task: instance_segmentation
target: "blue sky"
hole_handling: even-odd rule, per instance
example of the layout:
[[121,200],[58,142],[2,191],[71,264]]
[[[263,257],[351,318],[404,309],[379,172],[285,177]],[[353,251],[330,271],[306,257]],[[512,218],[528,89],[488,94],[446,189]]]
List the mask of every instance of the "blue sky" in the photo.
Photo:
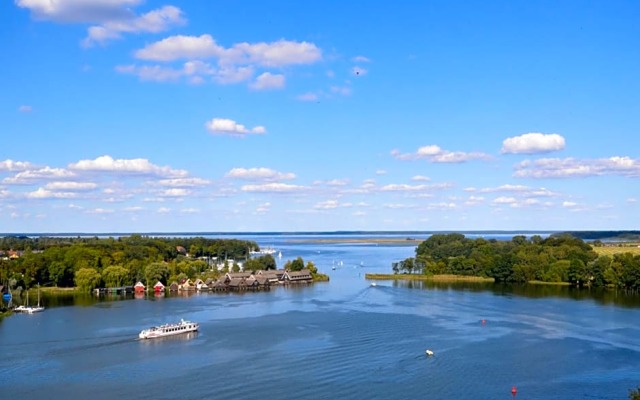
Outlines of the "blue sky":
[[3,55],[0,71],[0,232],[121,232],[407,230],[560,230],[639,229],[640,165],[638,128],[640,121],[640,3],[633,1],[589,2],[440,1],[395,3],[267,1],[257,2],[218,1],[66,0],[18,0],[0,2],[0,39]]

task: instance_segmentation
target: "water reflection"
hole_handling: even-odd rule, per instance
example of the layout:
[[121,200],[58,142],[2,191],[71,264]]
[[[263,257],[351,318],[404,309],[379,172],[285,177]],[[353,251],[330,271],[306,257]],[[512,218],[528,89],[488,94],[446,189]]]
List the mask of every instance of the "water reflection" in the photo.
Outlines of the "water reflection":
[[144,345],[150,346],[157,345],[170,342],[183,342],[195,339],[198,335],[198,331],[194,332],[188,332],[175,335],[168,336],[149,339],[138,339],[138,341]]
[[422,281],[399,281],[393,281],[393,286],[411,289],[444,290],[450,290],[480,292],[492,292],[497,295],[512,295],[530,298],[554,297],[577,300],[592,300],[600,304],[611,305],[633,308],[640,307],[640,294],[636,292],[603,288],[579,288],[571,286],[555,285],[541,285],[529,284],[525,285],[501,284],[482,282],[444,282]]

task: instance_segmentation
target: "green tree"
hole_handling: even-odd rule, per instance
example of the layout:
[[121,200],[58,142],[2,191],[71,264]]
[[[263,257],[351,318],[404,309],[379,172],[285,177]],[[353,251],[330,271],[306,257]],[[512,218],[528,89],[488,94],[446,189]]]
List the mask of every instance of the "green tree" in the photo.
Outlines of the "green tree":
[[167,280],[170,274],[169,268],[167,264],[159,262],[155,262],[150,264],[146,266],[144,272],[147,284],[148,285],[154,285],[158,281],[159,281],[166,285],[167,284]]
[[101,276],[99,272],[92,268],[82,268],[75,272],[75,282],[77,287],[82,291],[88,292],[100,286]]
[[123,286],[128,279],[129,275],[129,271],[125,268],[117,265],[113,265],[103,269],[102,273],[102,277],[106,286],[109,287],[119,287]]
[[640,386],[639,386],[635,389],[630,389],[628,395],[629,399],[634,400],[640,400]]

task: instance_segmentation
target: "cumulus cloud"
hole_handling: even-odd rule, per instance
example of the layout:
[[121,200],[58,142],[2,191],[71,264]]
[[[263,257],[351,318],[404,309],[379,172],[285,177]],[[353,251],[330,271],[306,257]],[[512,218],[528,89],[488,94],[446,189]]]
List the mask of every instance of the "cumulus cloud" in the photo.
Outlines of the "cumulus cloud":
[[253,64],[265,67],[280,67],[289,65],[306,64],[314,63],[322,59],[322,52],[314,43],[289,41],[282,39],[278,41],[269,43],[262,42],[253,44],[247,43],[238,43],[229,48],[218,45],[211,35],[204,34],[199,36],[189,36],[181,35],[171,36],[160,41],[150,44],[135,52],[135,57],[142,60],[167,62],[182,59],[202,59],[217,58],[220,65]]
[[14,176],[5,178],[2,182],[6,184],[12,184],[16,185],[31,184],[36,181],[42,180],[59,179],[67,179],[75,177],[75,173],[72,172],[65,169],[57,168],[52,168],[48,166],[40,169],[30,170],[26,170],[18,173]]
[[416,181],[428,181],[432,180],[428,177],[420,175],[416,175],[412,177],[411,180]]
[[77,194],[72,192],[63,192],[48,190],[44,188],[38,188],[37,190],[30,192],[26,193],[26,197],[30,199],[66,199],[73,198],[77,197]]
[[255,90],[260,90],[279,89],[284,87],[285,83],[285,79],[284,75],[278,74],[273,74],[266,72],[257,77],[255,81],[249,87]]
[[179,59],[205,59],[215,57],[220,57],[224,53],[225,49],[217,44],[211,36],[212,35],[204,34],[200,36],[193,36],[177,35],[168,37],[164,39],[148,45],[141,49],[137,50],[134,54],[136,58],[144,60],[161,61],[171,61]]
[[191,195],[191,191],[187,189],[183,188],[172,188],[162,191],[159,195],[162,197],[173,197],[171,198],[184,197]]
[[506,184],[502,186],[482,188],[478,189],[473,187],[466,188],[463,190],[467,192],[486,193],[496,193],[500,192],[513,193],[517,193],[518,195],[532,197],[552,197],[559,196],[559,193],[550,190],[542,187],[540,188],[533,188],[528,186],[522,185],[516,185]]
[[306,187],[291,184],[279,183],[266,183],[268,184],[252,185],[246,185],[241,187],[241,190],[245,192],[250,192],[273,193],[291,193],[300,192],[306,190]]
[[18,7],[29,9],[33,18],[37,20],[45,20],[60,23],[98,24],[89,27],[87,37],[80,43],[84,46],[88,47],[98,43],[103,44],[107,41],[120,38],[123,33],[140,33],[144,32],[157,33],[187,23],[183,13],[179,8],[172,6],[165,6],[140,15],[132,9],[141,4],[143,0],[15,0]]
[[213,134],[228,134],[236,136],[244,136],[248,134],[262,134],[266,133],[266,128],[262,126],[256,126],[251,129],[246,128],[245,126],[234,121],[230,119],[220,118],[214,118],[211,120],[206,122],[205,126],[208,131]]
[[97,188],[97,184],[92,182],[82,182],[68,181],[64,182],[58,181],[50,182],[45,185],[44,189],[52,191],[89,191]]
[[297,176],[292,173],[284,173],[280,172],[267,168],[260,167],[262,168],[234,168],[227,173],[225,177],[233,179],[252,180],[263,180],[267,181],[282,180],[288,180],[293,179]]
[[438,145],[428,145],[420,147],[415,153],[401,153],[399,150],[395,149],[391,151],[391,155],[398,160],[415,160],[424,159],[434,163],[461,163],[472,160],[486,160],[490,159],[490,156],[486,154],[478,152],[473,152],[469,153],[456,151],[454,152],[441,149]]
[[108,155],[104,155],[92,160],[81,160],[76,163],[69,164],[68,168],[73,171],[94,172],[104,172],[118,174],[149,175],[163,177],[186,177],[188,171],[182,170],[175,170],[167,166],[158,166],[149,162],[149,160],[141,158],[133,159],[115,159]]
[[640,159],[633,159],[629,157],[623,157],[615,156],[607,158],[578,160],[574,158],[543,158],[532,161],[528,160],[518,163],[515,167],[515,171],[514,176],[524,178],[561,178],[582,177],[612,175],[617,175],[629,177],[640,177]]
[[209,185],[211,182],[207,180],[199,178],[174,178],[170,179],[163,179],[149,182],[149,184],[162,186],[169,187],[174,187],[178,188],[183,187],[196,187]]
[[156,33],[168,30],[173,27],[185,24],[186,20],[183,13],[179,8],[172,6],[164,6],[159,9],[154,10],[142,15],[123,19],[109,20],[100,25],[90,27],[86,38],[82,41],[82,45],[89,48],[95,44],[103,44],[110,40],[122,38],[122,33],[136,33],[145,32]]
[[33,168],[34,166],[28,162],[14,161],[10,159],[6,159],[8,160],[0,161],[0,171],[10,171],[8,172],[22,171]]
[[29,9],[33,18],[39,20],[47,20],[62,23],[93,23],[130,17],[132,13],[129,7],[134,7],[141,3],[141,0],[15,0],[18,7]]
[[500,153],[507,154],[528,154],[545,153],[564,149],[565,145],[565,140],[561,135],[557,134],[527,133],[522,135],[505,139]]

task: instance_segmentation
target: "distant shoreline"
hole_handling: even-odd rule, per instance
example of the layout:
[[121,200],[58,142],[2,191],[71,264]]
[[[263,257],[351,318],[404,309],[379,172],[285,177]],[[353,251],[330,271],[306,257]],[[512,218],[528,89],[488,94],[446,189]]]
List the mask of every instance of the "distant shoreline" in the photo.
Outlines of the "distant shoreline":
[[489,278],[476,276],[454,275],[449,274],[433,275],[398,274],[365,274],[365,279],[378,280],[409,280],[441,282],[474,282],[493,283],[495,282],[494,278]]
[[289,242],[300,243],[354,243],[365,244],[369,243],[374,244],[402,244],[413,245],[418,244],[424,241],[426,239],[408,238],[321,238],[315,239],[298,239],[292,240]]

